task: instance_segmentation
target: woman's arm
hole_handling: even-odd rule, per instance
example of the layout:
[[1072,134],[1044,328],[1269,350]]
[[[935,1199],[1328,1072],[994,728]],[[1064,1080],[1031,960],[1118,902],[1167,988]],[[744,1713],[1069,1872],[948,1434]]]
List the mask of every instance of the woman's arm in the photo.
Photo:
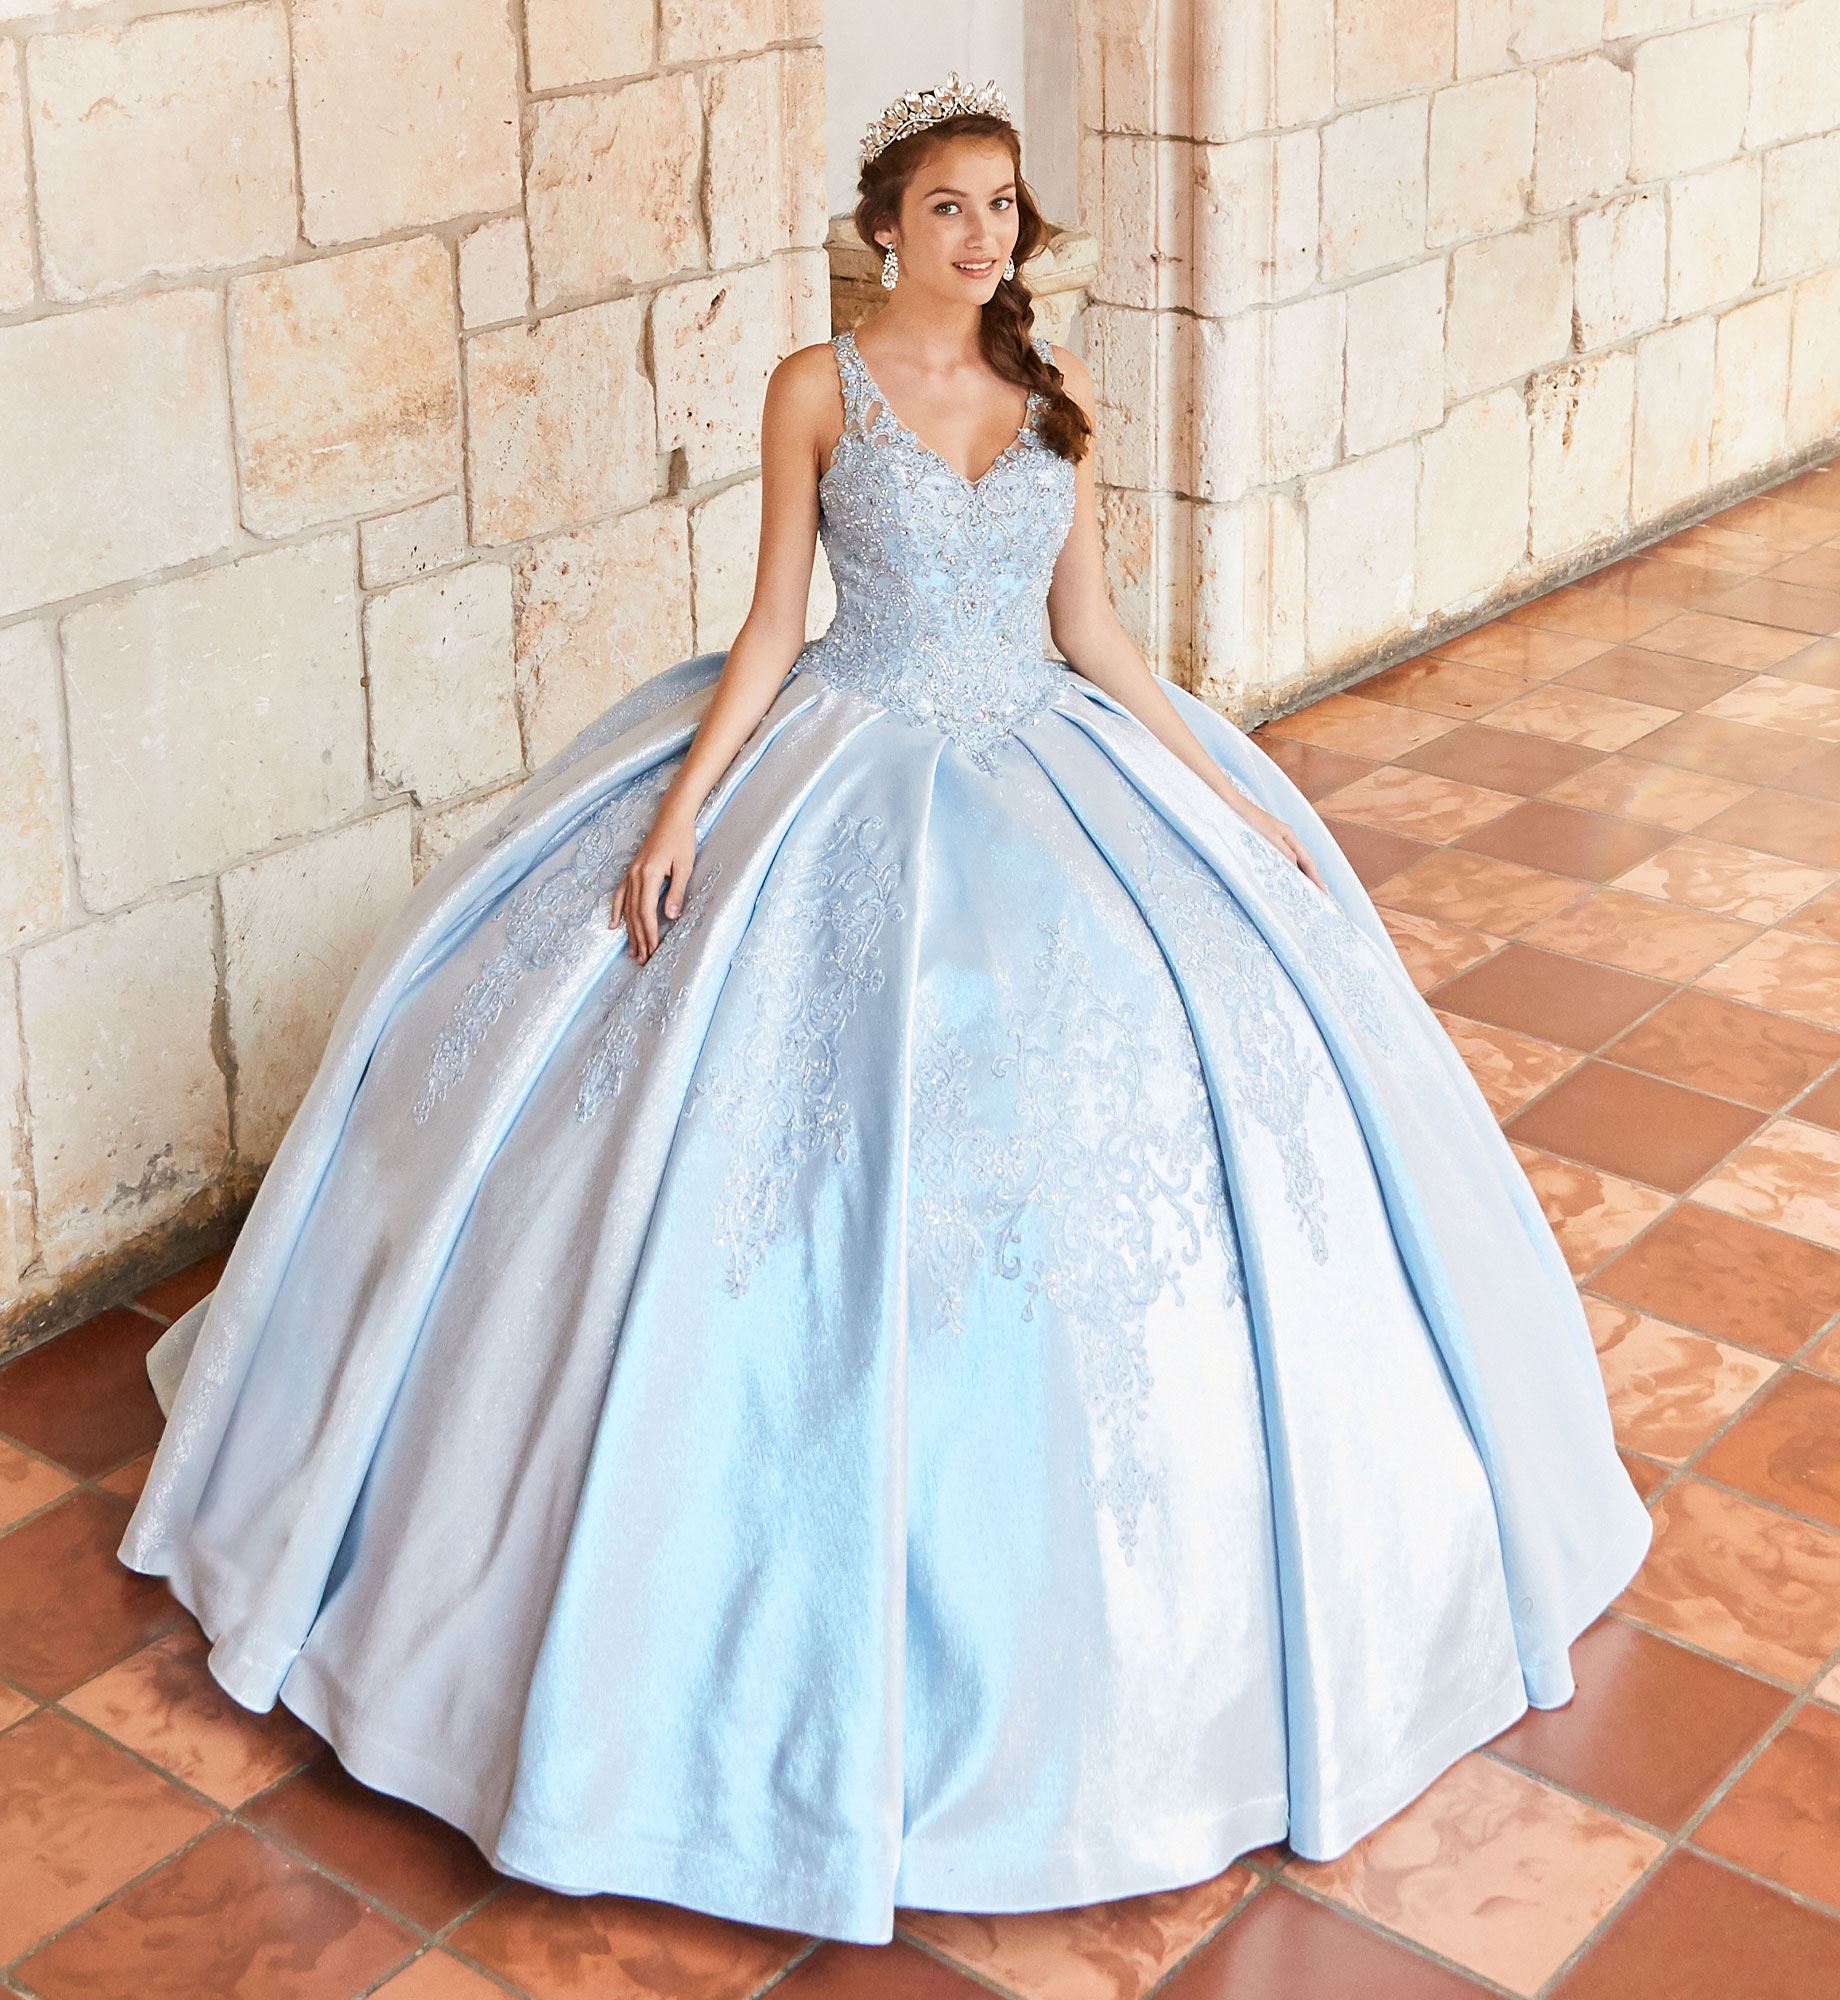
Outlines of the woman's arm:
[[[1117,616],[1106,584],[1096,495],[1095,452],[1090,449],[1076,465],[1076,505],[1074,518],[1056,565],[1047,600],[1050,634],[1067,664],[1120,702],[1219,796],[1295,859],[1305,874],[1323,888],[1320,872],[1285,823],[1260,807],[1235,785],[1184,721]],[[1090,373],[1079,356],[1057,346],[1052,351],[1069,391],[1096,425],[1096,396]]]

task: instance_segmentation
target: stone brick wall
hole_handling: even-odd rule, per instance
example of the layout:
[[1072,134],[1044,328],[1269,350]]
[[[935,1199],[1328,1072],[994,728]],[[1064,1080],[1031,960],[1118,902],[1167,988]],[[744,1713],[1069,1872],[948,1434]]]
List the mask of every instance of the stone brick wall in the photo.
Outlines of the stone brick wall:
[[1160,665],[1244,722],[1277,712],[1660,531],[1840,440],[1840,0],[1094,0],[1081,19],[1082,219],[1099,231],[1105,255],[1086,315],[1086,350],[1107,409],[1101,437],[1109,559],[1133,625]]
[[218,1234],[272,1155],[363,951],[420,871],[595,712],[659,665],[732,638],[751,586],[759,403],[767,369],[789,348],[828,334],[817,0],[0,0],[0,1349],[186,1257]]

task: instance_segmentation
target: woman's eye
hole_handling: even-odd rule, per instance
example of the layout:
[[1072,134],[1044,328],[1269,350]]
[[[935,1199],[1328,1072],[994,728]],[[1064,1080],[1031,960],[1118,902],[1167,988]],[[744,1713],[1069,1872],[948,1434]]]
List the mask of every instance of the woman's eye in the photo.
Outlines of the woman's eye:
[[945,201],[935,204],[935,213],[943,214],[957,207],[956,203],[949,201]]
[[1013,205],[1013,197],[999,197],[995,199],[995,205],[1002,207],[1007,207]]

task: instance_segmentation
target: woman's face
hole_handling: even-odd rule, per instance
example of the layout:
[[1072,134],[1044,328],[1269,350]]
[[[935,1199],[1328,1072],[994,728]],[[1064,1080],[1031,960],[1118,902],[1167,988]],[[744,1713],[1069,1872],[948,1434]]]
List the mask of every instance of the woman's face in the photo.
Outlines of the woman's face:
[[877,230],[877,241],[897,248],[900,284],[983,305],[994,293],[1018,236],[1015,172],[1009,148],[1001,139],[960,137],[939,142],[927,151],[903,193],[898,224]]

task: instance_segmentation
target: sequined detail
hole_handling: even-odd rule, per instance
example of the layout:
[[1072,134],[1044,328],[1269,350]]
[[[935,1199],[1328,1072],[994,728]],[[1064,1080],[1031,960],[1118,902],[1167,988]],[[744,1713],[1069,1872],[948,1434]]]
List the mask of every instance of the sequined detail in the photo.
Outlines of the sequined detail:
[[[845,408],[845,427],[819,485],[821,537],[837,588],[839,611],[825,634],[801,648],[794,666],[953,738],[980,770],[992,771],[995,747],[1026,720],[1064,698],[1070,669],[1043,654],[1042,631],[1047,592],[1074,513],[1075,466],[1043,443],[1036,425],[1042,398],[1032,391],[1017,435],[976,481],[959,472],[897,419],[869,375],[850,331],[833,337]],[[1050,359],[1051,343],[1038,336],[1037,350]]]
[[878,959],[884,930],[907,914],[895,893],[901,867],[881,854],[882,816],[840,814],[827,840],[787,874],[770,873],[733,960],[726,991],[736,1026],[717,1068],[694,1083],[685,1115],[702,1105],[721,1122],[729,1159],[712,1235],[723,1256],[725,1288],[738,1298],[782,1229],[800,1166],[823,1148],[840,1164],[848,1162],[852,1114],[840,1088],[842,1034],[862,997],[882,989],[886,974]]
[[[1184,1016],[1153,1024],[1110,995],[1063,919],[1039,924],[1046,940],[1032,960],[1033,989],[1022,998],[1000,970],[999,1035],[993,1051],[974,1052],[963,1033],[944,1018],[935,988],[923,984],[915,995],[909,1240],[933,1287],[935,1333],[963,1334],[968,1286],[980,1269],[1022,1282],[1024,1320],[1044,1297],[1075,1331],[1083,1385],[1110,1443],[1107,1467],[1082,1474],[1087,1493],[1112,1516],[1125,1562],[1135,1562],[1140,1510],[1161,1493],[1161,1471],[1144,1464],[1137,1435],[1153,1385],[1147,1339],[1147,1314],[1166,1288],[1182,1304],[1181,1269],[1197,1262],[1210,1238],[1225,1251],[1228,1291],[1208,1304],[1230,1305],[1246,1296],[1207,1084]],[[995,1125],[977,1119],[973,1078],[1014,1077]]]

